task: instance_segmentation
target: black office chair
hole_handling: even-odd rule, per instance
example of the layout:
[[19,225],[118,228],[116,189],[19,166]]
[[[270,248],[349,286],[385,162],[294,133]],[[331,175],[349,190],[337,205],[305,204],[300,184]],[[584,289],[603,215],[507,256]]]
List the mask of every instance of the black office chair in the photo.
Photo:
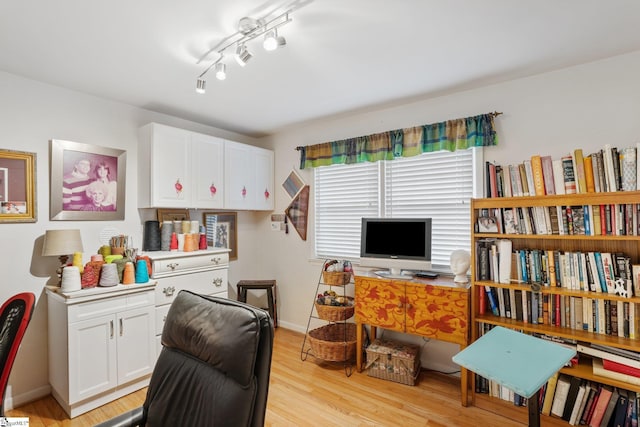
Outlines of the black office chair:
[[227,299],[200,295],[187,291],[181,291],[170,307],[162,334],[163,347],[153,372],[145,401],[142,406],[103,423],[99,427],[149,426],[264,426],[273,344],[273,323],[268,313],[243,303]]
[[1,368],[0,379],[0,390],[2,393],[0,400],[0,416],[4,416],[4,406],[5,394],[11,370],[21,342],[31,318],[35,303],[35,295],[32,293],[20,293],[12,297],[4,303],[0,309],[0,364]]

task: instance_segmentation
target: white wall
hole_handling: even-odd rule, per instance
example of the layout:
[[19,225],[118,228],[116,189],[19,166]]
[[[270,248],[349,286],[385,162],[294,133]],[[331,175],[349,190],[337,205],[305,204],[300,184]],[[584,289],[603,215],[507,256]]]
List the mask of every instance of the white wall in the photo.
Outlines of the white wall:
[[[40,257],[42,236],[47,228],[81,228],[86,254],[95,251],[99,245],[99,232],[106,227],[114,227],[141,242],[142,221],[153,218],[153,212],[136,210],[136,133],[139,126],[153,121],[276,149],[276,213],[282,213],[291,201],[280,185],[299,162],[296,146],[322,142],[473,115],[497,110],[505,113],[496,119],[500,145],[486,150],[486,157],[499,163],[520,162],[536,153],[549,154],[555,158],[575,148],[582,148],[588,153],[607,143],[621,147],[636,143],[640,116],[640,52],[582,66],[438,98],[355,115],[338,117],[307,124],[259,141],[189,122],[28,80],[0,72],[0,148],[37,152],[37,186],[38,222],[34,224],[1,224],[0,269],[2,273],[0,301],[22,291],[33,291],[38,297],[35,313],[26,335],[10,380],[8,408],[48,393],[46,301],[42,289],[57,265],[57,260]],[[270,231],[268,213],[241,212],[238,216],[238,260],[231,264],[230,283],[235,284],[239,279],[273,278],[278,281],[279,325],[302,331],[306,328],[321,265],[313,259],[313,204],[312,200],[306,243],[291,228],[289,234]],[[61,139],[127,150],[127,173],[126,216],[124,221],[104,222],[49,221],[49,139]],[[425,346],[424,366],[447,370],[456,368],[449,360],[458,347],[432,341]],[[312,184],[312,171],[305,170],[300,173],[307,183]],[[192,216],[199,219],[202,212],[192,211]]]
[[[86,261],[100,247],[99,232],[106,227],[113,227],[123,233],[133,235],[138,245],[142,242],[142,225],[145,219],[154,219],[155,211],[137,212],[137,128],[149,122],[154,121],[249,143],[256,143],[253,139],[212,128],[51,86],[5,73],[0,73],[0,148],[37,153],[37,222],[25,224],[0,224],[1,245],[0,250],[0,302],[16,293],[27,291],[35,293],[37,297],[36,307],[12,372],[7,393],[6,407],[10,408],[49,393],[47,362],[47,311],[43,288],[53,275],[58,264],[58,259],[41,257],[42,238],[46,229],[79,228],[82,235]],[[126,210],[124,221],[49,221],[49,143],[50,139],[61,139],[127,150]],[[199,220],[200,213],[192,212]]]
[[[588,154],[600,148],[606,143],[619,147],[631,146],[640,139],[640,52],[572,68],[433,99],[355,115],[333,118],[282,132],[271,139],[276,151],[276,183],[282,183],[292,168],[297,168],[299,155],[295,147],[369,134],[394,129],[442,121],[494,111],[504,112],[495,121],[499,138],[499,146],[485,149],[485,159],[504,164],[521,162],[535,154],[547,154],[555,158],[580,147]],[[277,268],[280,320],[283,325],[304,331],[312,304],[321,265],[310,260],[313,254],[313,201],[310,207],[308,239],[305,243],[293,232],[288,235],[265,233],[265,239],[271,239],[270,247],[279,249],[271,253],[272,262]],[[456,370],[450,359],[458,347],[432,341],[424,347],[423,366],[446,370]],[[276,210],[283,211],[289,203],[289,197],[279,190],[276,201]],[[307,183],[313,184],[313,171],[304,170],[299,173]]]

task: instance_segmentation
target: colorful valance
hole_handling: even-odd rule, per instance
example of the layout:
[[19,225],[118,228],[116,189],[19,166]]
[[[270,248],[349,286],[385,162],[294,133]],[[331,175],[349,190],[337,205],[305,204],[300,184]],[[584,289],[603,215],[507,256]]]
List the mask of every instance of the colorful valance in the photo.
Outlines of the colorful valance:
[[409,157],[428,152],[445,150],[452,151],[474,147],[497,145],[497,135],[494,129],[493,118],[502,113],[495,112],[476,116],[392,131],[306,146],[296,148],[301,152],[300,163],[300,169],[338,164],[348,164],[386,160],[392,160],[398,157]]

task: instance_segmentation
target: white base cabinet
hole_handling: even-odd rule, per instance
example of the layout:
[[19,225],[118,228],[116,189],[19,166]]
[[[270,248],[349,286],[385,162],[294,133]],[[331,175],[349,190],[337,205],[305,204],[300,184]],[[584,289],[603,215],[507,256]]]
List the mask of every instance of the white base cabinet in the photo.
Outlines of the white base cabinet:
[[92,290],[80,291],[68,296],[62,295],[52,289],[47,289],[49,354],[49,379],[54,397],[71,418],[126,395],[147,385],[155,362],[154,330],[155,326],[154,306],[155,302],[154,281],[147,286],[137,285],[130,290],[118,288],[115,292],[84,295]]

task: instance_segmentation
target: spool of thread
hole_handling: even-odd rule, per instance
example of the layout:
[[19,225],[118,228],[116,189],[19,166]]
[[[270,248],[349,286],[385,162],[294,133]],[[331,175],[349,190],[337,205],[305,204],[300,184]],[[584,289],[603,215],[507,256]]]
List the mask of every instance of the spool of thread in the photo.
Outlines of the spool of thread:
[[161,251],[170,251],[171,236],[173,231],[173,221],[163,221],[161,228]]
[[107,245],[104,245],[99,248],[98,253],[102,255],[103,257],[103,258],[109,255],[111,255],[111,246]]
[[126,258],[120,258],[122,259],[117,259],[111,262],[117,266],[118,278],[118,282],[122,284],[125,266],[128,261]]
[[72,292],[82,289],[81,282],[80,272],[77,266],[68,266],[63,269],[62,275],[61,286],[62,292]]
[[205,250],[207,249],[207,245],[206,234],[202,233],[200,233],[199,236],[199,250]]
[[[104,262],[104,258],[102,254],[98,253],[100,254],[97,254],[91,255],[91,261],[94,262]],[[110,246],[109,248],[109,253],[110,251]]]
[[197,248],[196,242],[194,241],[193,236],[197,236],[194,234],[188,233],[190,234],[185,234],[184,249],[183,247],[184,252],[191,252],[196,250]]
[[159,221],[155,220],[151,220],[149,221],[145,221],[144,229],[143,246],[143,251],[161,251],[161,237],[160,232]]
[[115,261],[123,258],[123,255],[117,255],[113,254],[115,255],[110,255],[108,256],[104,259],[105,263],[111,263]]
[[73,257],[72,265],[78,268],[81,275],[83,273],[84,269],[83,260],[83,256],[82,252],[74,252]]
[[101,287],[109,287],[118,285],[119,279],[117,269],[117,265],[112,263],[107,263],[102,265],[100,272],[100,277],[98,285]]
[[134,267],[132,262],[126,262],[124,269],[122,283],[126,285],[135,283],[135,274]]
[[182,234],[186,234],[190,233],[191,227],[191,222],[188,220],[183,220],[182,222],[182,226],[181,230]]
[[145,283],[149,281],[148,266],[146,260],[142,259],[138,259],[136,263],[135,276],[135,283]]
[[173,232],[171,236],[170,251],[178,251],[178,244],[177,233],[175,232]]
[[191,222],[190,229],[190,233],[195,234],[193,233],[198,234],[199,232],[199,221],[197,220],[192,220]]
[[177,235],[178,246],[177,250],[180,251],[184,251],[185,235],[186,234],[181,233]]

